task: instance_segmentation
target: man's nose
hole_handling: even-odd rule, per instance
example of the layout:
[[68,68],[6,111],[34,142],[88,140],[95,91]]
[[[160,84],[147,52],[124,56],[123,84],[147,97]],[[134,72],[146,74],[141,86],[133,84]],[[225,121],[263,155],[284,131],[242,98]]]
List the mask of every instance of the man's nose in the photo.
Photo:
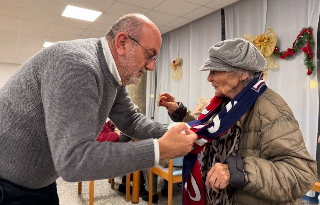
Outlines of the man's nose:
[[155,61],[153,61],[151,62],[145,66],[146,69],[150,71],[154,71],[155,67]]

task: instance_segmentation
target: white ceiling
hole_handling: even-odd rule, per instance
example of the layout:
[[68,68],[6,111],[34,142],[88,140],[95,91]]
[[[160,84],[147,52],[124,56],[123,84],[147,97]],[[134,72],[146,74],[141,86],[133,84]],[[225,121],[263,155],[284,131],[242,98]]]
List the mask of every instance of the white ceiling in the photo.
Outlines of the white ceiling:
[[[45,41],[54,42],[59,41],[93,37],[101,37],[117,19],[127,13],[139,12],[144,14],[150,18],[158,27],[162,34],[188,23],[221,8],[231,4],[239,0],[0,0],[0,63],[8,63],[21,64],[41,49]],[[71,5],[103,12],[102,15],[93,22],[78,20],[61,16],[67,4]]]

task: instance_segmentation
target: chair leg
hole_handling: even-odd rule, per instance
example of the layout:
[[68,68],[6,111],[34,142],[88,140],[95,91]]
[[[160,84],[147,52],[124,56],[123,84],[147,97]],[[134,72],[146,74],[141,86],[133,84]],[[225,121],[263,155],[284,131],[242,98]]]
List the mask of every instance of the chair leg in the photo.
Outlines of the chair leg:
[[139,203],[139,198],[140,182],[140,171],[135,171],[133,174],[133,181],[132,179],[133,183],[131,184],[133,184],[132,193],[132,200],[131,198],[132,203]]
[[131,179],[130,178],[131,174],[127,174],[126,177],[126,202],[129,202],[130,200],[130,183]]
[[173,191],[173,185],[172,181],[168,181],[168,205],[172,205],[172,201]]
[[82,182],[80,182],[82,181],[78,182],[78,194],[81,194],[82,192]]
[[152,187],[153,183],[153,179],[152,175],[154,174],[152,172],[149,168],[149,186],[148,187],[149,191],[148,189],[149,193],[149,205],[152,205],[152,197],[153,193],[151,192],[153,192],[152,188],[153,189]]
[[111,186],[110,184],[111,189],[114,189],[114,178],[111,178],[110,180],[111,182]]
[[93,205],[94,199],[94,181],[90,181],[89,188],[89,205]]

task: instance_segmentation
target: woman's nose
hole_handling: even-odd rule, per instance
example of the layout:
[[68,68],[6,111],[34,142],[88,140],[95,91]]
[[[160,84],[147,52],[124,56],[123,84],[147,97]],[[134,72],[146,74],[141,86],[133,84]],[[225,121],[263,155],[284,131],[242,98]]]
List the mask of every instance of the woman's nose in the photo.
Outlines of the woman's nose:
[[207,79],[207,81],[212,82],[213,78],[213,74],[211,73],[209,73]]

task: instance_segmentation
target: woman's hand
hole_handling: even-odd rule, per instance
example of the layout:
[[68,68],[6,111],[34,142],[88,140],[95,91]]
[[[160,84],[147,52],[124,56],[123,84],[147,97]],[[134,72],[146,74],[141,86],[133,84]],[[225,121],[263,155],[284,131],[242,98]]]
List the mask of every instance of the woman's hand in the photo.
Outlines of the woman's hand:
[[159,102],[159,106],[164,106],[168,110],[169,114],[172,114],[174,111],[178,106],[177,102],[176,102],[174,97],[168,93],[161,93],[160,96]]
[[213,167],[210,170],[207,175],[205,185],[206,187],[210,186],[216,193],[218,193],[218,189],[225,189],[229,183],[230,181],[230,173],[227,164],[215,163]]

